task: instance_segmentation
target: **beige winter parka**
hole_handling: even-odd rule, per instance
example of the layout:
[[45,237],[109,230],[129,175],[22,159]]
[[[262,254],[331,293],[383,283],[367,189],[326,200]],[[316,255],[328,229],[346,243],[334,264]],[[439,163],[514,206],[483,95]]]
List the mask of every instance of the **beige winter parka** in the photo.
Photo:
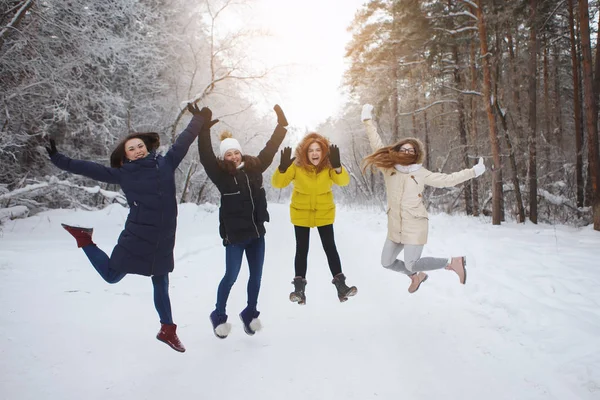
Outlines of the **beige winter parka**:
[[[431,172],[419,164],[414,164],[401,168],[402,172],[394,168],[380,169],[383,174],[386,187],[387,197],[388,239],[396,243],[419,245],[427,244],[428,230],[428,214],[423,202],[423,193],[425,185],[436,187],[452,187],[475,177],[475,172],[470,168],[455,173],[449,174]],[[365,120],[364,123],[372,150],[376,151],[384,146],[372,120]],[[424,155],[424,145],[416,138],[420,148],[417,154]]]

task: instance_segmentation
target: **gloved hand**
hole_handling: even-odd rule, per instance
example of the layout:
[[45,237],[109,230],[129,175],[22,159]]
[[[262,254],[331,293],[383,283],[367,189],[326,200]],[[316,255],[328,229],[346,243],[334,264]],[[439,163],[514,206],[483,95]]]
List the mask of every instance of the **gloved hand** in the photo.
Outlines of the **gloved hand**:
[[211,120],[212,116],[212,111],[208,107],[204,107],[199,110],[196,104],[188,103],[187,106],[188,111],[194,115],[203,117],[204,123],[203,129],[209,129],[219,121],[218,119],[214,120]]
[[372,119],[372,114],[373,106],[370,104],[364,104],[362,108],[361,116],[361,120],[363,121]]
[[477,164],[474,166],[472,168],[475,173],[475,177],[478,177],[484,173],[486,169],[484,162],[482,157],[480,157]]
[[57,153],[57,149],[56,147],[55,140],[53,139],[49,139],[49,143],[50,147],[46,146],[45,148],[47,151],[50,157]]
[[294,161],[296,157],[291,158],[291,151],[292,151],[291,147],[285,147],[280,153],[280,160],[279,171],[284,174]]
[[283,127],[287,127],[288,126],[288,122],[280,106],[276,104],[273,109],[274,109],[277,115],[277,123]]
[[339,147],[335,145],[330,145],[329,150],[329,157],[332,168],[336,169],[341,167],[341,163],[340,156]]

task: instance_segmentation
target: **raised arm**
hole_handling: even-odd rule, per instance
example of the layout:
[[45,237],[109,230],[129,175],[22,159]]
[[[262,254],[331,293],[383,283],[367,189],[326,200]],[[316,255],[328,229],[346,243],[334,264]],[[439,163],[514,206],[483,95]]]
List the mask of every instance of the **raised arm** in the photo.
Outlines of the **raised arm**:
[[50,138],[50,147],[45,148],[49,154],[52,163],[59,168],[68,172],[85,176],[98,181],[109,183],[118,184],[120,183],[121,171],[117,168],[110,168],[94,162],[72,159],[62,154],[57,151],[55,141]]
[[437,173],[430,172],[425,178],[425,184],[435,187],[450,187],[455,186],[470,179],[478,177],[484,173],[486,168],[482,158],[480,158],[477,164],[471,168],[465,169],[451,174]]
[[183,132],[179,135],[174,143],[165,156],[165,160],[172,165],[175,170],[187,153],[189,148],[205,124],[212,123],[210,119],[213,114],[209,115],[209,109],[205,107],[199,111],[196,105],[188,104],[188,109],[193,115],[192,119]]
[[350,176],[347,170],[342,166],[341,168],[341,172],[339,173],[335,171],[337,170],[331,169],[330,169],[329,173],[330,177],[335,184],[339,186],[346,186],[349,184],[350,180]]
[[264,147],[260,152],[257,157],[259,159],[261,166],[261,172],[264,172],[271,164],[276,153],[284,139],[288,129],[285,128],[288,124],[287,120],[280,106],[275,104],[274,109],[277,115],[277,125],[271,137]]
[[430,172],[425,177],[425,184],[431,186],[441,188],[448,187],[452,187],[475,177],[475,173],[473,168],[469,168],[450,174]]
[[365,104],[362,109],[361,118],[365,127],[369,141],[372,151],[376,151],[385,146],[382,141],[372,120],[372,114],[373,106],[369,104]]
[[296,167],[292,162],[296,159],[291,157],[291,147],[285,147],[280,153],[280,164],[278,168],[275,172],[272,177],[272,186],[276,188],[283,188],[289,185],[295,177]]
[[[217,159],[212,146],[210,127],[214,124],[212,120],[210,124],[205,124],[198,135],[198,148],[200,160],[209,178],[214,182],[219,181],[219,175],[226,173],[219,168]],[[209,121],[212,116],[212,111],[208,118]],[[214,120],[215,124],[218,120]]]

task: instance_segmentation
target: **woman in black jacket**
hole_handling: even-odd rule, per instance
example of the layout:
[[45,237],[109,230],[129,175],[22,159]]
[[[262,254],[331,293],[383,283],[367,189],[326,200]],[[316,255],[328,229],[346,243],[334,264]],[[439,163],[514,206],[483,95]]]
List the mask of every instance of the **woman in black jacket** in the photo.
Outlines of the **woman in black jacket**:
[[217,187],[221,195],[221,203],[219,211],[220,225],[219,229],[226,251],[226,270],[218,288],[216,308],[209,316],[216,336],[222,339],[226,338],[231,329],[231,325],[227,323],[226,304],[230,291],[239,274],[244,253],[248,261],[250,273],[247,289],[248,296],[247,306],[239,315],[243,323],[245,332],[252,336],[261,326],[258,317],[257,305],[260,288],[265,249],[265,230],[264,223],[269,221],[262,173],[269,167],[280,145],[285,137],[287,121],[280,107],[276,105],[274,109],[277,115],[277,127],[263,150],[255,157],[243,154],[240,143],[227,132],[221,135],[220,152],[219,158],[214,154],[210,134],[210,127],[204,128],[199,135],[198,144],[200,160],[208,176]]
[[180,135],[164,157],[156,152],[159,146],[159,137],[157,133],[132,133],[121,141],[111,154],[111,168],[92,162],[72,159],[58,152],[54,140],[50,140],[50,145],[47,149],[53,164],[63,170],[88,177],[103,182],[119,184],[127,199],[130,209],[124,228],[110,257],[92,242],[93,229],[62,225],[76,240],[78,247],[83,250],[94,267],[105,281],[112,284],[118,282],[130,273],[152,277],[155,306],[160,318],[161,328],[156,337],[180,353],[186,351],[175,332],[177,327],[173,322],[169,293],[169,274],[174,268],[173,250],[175,242],[177,215],[174,172],[202,128],[211,129],[211,111],[206,107],[201,110],[187,105],[194,116],[188,126]]

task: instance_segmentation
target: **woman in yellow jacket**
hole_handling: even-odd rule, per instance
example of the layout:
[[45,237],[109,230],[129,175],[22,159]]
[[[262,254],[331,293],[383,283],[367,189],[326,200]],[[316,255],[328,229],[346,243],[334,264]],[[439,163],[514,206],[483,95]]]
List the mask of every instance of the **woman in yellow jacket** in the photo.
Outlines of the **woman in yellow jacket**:
[[332,282],[336,288],[340,302],[344,302],[357,293],[356,286],[348,287],[345,282],[346,278],[342,272],[341,262],[335,243],[333,225],[335,217],[335,206],[332,190],[333,183],[344,187],[351,181],[347,170],[341,166],[339,148],[330,144],[326,138],[316,133],[310,133],[302,139],[295,151],[295,157],[291,159],[291,148],[287,147],[281,151],[281,158],[280,165],[272,177],[272,185],[277,188],[284,188],[293,182],[294,188],[292,195],[290,207],[291,221],[295,228],[296,244],[294,289],[290,296],[290,301],[295,302],[302,305],[306,303],[305,291],[310,228],[317,227],[333,278]]

